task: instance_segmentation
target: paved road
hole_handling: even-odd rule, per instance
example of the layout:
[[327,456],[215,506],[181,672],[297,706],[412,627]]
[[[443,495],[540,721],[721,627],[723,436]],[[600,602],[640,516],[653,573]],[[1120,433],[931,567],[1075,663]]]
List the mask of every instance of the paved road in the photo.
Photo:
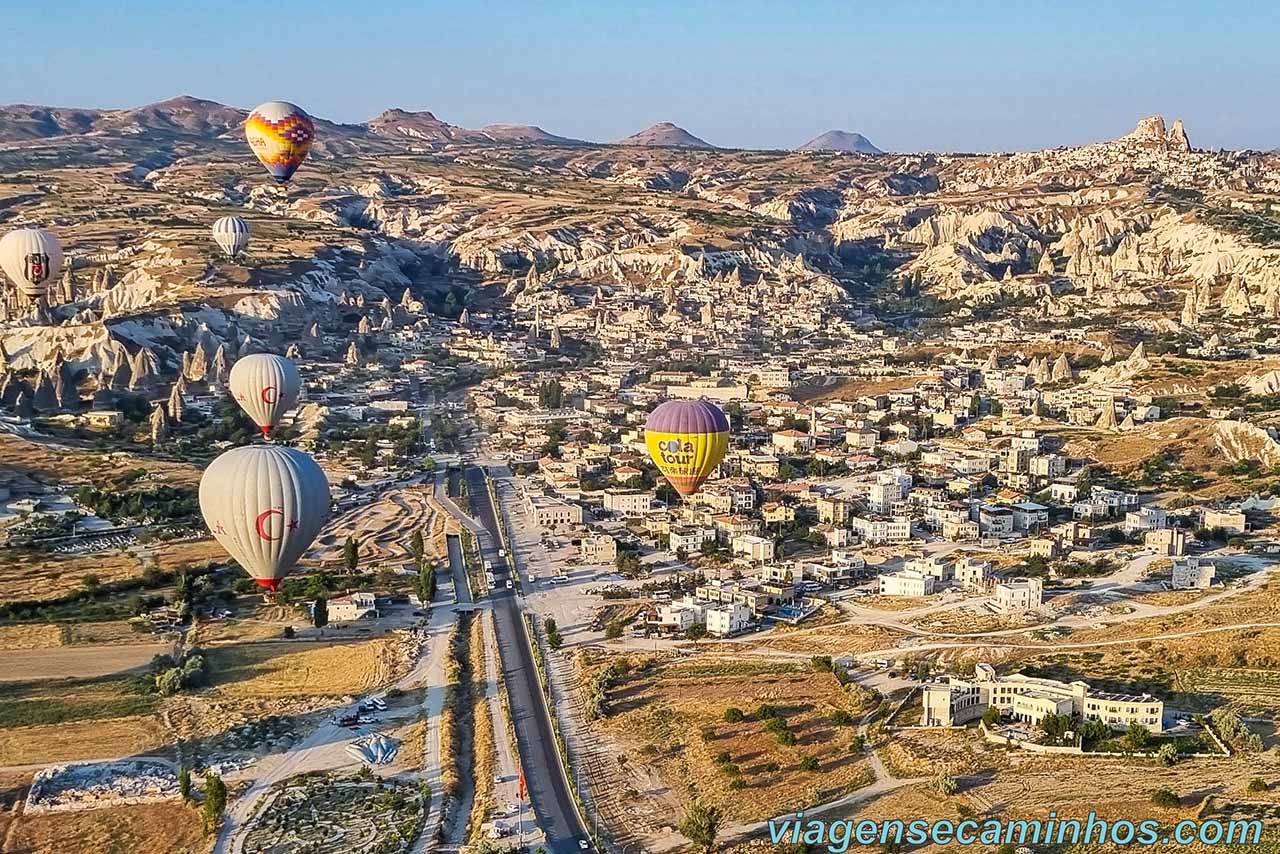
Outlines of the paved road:
[[464,473],[472,509],[484,529],[480,536],[482,557],[493,563],[496,585],[491,597],[501,663],[510,701],[511,713],[528,792],[551,854],[572,854],[579,851],[579,840],[587,838],[562,770],[550,719],[531,650],[522,625],[521,609],[514,593],[505,586],[509,576],[506,559],[498,556],[500,538],[496,514],[489,495],[484,470],[472,465]]

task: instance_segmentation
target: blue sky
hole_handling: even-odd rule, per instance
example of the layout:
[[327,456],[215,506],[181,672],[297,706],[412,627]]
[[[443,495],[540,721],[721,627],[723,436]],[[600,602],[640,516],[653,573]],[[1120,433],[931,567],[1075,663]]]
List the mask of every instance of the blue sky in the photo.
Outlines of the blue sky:
[[557,2],[450,2],[283,0],[185,2],[49,0],[9,11],[0,38],[0,102],[124,108],[187,93],[247,108],[274,97],[297,101],[315,115],[342,121],[364,121],[384,108],[429,109],[446,121],[472,127],[500,121],[535,123],[555,133],[606,142],[661,120],[673,121],[716,145],[791,148],[832,127],[862,132],[883,148],[895,150],[1012,150],[1081,143],[1125,133],[1144,114],[1182,117],[1197,147],[1280,147],[1280,4],[1100,2],[752,2]]

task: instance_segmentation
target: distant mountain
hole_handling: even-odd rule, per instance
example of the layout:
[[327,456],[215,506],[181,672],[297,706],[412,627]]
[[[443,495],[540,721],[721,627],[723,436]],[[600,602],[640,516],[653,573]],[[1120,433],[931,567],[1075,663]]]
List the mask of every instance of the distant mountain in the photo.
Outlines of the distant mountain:
[[798,147],[799,151],[832,151],[867,154],[880,154],[884,153],[862,134],[840,130],[831,130]]
[[480,133],[495,141],[502,142],[521,142],[569,145],[580,145],[585,143],[581,140],[559,136],[548,132],[537,126],[517,124],[490,124],[480,129]]
[[452,125],[437,118],[430,111],[407,111],[399,109],[388,109],[366,123],[366,127],[375,135],[387,137],[399,137],[434,142],[484,141],[486,137],[479,132]]
[[149,131],[162,131],[187,136],[212,137],[220,135],[242,124],[248,113],[218,103],[188,96],[178,97],[137,108],[114,110],[61,108],[25,105],[0,106],[0,140],[35,139],[77,134],[111,132],[134,134]]
[[669,147],[712,148],[716,147],[670,122],[661,122],[637,133],[617,141],[617,145]]

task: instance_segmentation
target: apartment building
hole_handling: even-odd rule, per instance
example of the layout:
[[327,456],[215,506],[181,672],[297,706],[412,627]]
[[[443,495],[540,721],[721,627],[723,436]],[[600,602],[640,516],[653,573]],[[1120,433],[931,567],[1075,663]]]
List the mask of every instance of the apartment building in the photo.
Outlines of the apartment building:
[[1116,729],[1126,728],[1135,721],[1153,733],[1163,732],[1163,701],[1146,694],[1132,695],[1096,691],[1083,681],[1067,683],[1017,674],[998,676],[991,665],[979,663],[972,679],[948,677],[924,686],[922,726],[957,726],[981,717],[987,708],[994,707],[1004,716],[1036,725],[1048,714],[1075,716],[1088,720],[1099,720]]
[[906,542],[911,538],[911,520],[907,517],[875,518],[852,516],[849,520],[850,527],[857,532],[867,544],[876,544]]
[[570,526],[582,524],[583,512],[580,505],[540,495],[528,494],[525,502],[526,508],[538,526],[544,529],[552,529],[562,526]]

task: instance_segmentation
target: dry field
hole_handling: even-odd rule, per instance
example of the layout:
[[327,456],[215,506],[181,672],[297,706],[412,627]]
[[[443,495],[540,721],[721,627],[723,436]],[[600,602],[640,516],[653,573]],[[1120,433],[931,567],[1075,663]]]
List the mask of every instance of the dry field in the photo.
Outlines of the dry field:
[[24,680],[95,678],[130,672],[145,668],[156,655],[172,654],[174,643],[141,640],[141,642],[9,650],[0,661],[0,683]]
[[[759,662],[703,657],[695,661],[650,658],[622,677],[609,693],[610,716],[592,725],[624,744],[629,763],[651,765],[672,791],[696,790],[700,798],[722,805],[731,821],[759,820],[795,808],[831,799],[867,784],[873,776],[860,754],[849,749],[856,729],[831,723],[831,714],[840,709],[859,715],[864,711],[830,673],[813,672],[807,664]],[[761,703],[773,705],[797,740],[794,745],[784,745],[753,713]],[[747,712],[746,720],[727,724],[722,717],[729,706]],[[808,757],[817,759],[817,770],[802,770],[800,763]]]
[[36,624],[34,625],[18,625],[0,626],[0,650],[43,649],[63,645],[63,632],[60,626],[49,624]]
[[8,433],[0,433],[0,469],[50,485],[72,481],[101,481],[128,469],[145,469],[155,480],[175,485],[198,485],[201,469],[193,465],[160,461],[133,454],[118,452],[105,455],[92,449],[50,445],[31,441]]
[[38,764],[119,757],[165,750],[172,745],[172,738],[156,714],[0,729],[0,766]]
[[936,594],[931,596],[923,597],[896,596],[886,595],[872,595],[855,600],[856,607],[866,609],[893,612],[913,610],[939,604],[942,599],[941,594]]
[[922,630],[946,634],[968,634],[1026,627],[1034,623],[1026,623],[1023,619],[1001,614],[994,614],[984,610],[976,610],[968,608],[961,608],[953,610],[937,612],[908,620],[909,624]]
[[[892,647],[904,637],[901,632],[868,625],[837,624],[811,627],[803,624],[799,627],[783,632],[774,632],[748,645],[765,653],[770,651],[838,656],[859,654],[873,650]],[[737,644],[727,643],[712,647],[716,651],[731,651]]]
[[341,696],[366,692],[391,681],[394,671],[393,640],[378,639],[351,643],[331,644],[292,641],[262,642],[210,648],[207,653],[213,688],[220,697],[233,699],[311,696]]
[[2,854],[79,854],[84,851],[105,854],[195,854],[206,850],[207,843],[202,834],[198,809],[175,801],[170,803],[126,806],[80,812],[47,814],[18,818]]
[[96,576],[103,582],[117,581],[141,575],[144,569],[143,562],[131,554],[116,551],[80,556],[60,556],[44,553],[37,554],[13,553],[0,558],[0,598],[15,600],[37,600],[52,599],[80,588],[84,577],[91,574]]

